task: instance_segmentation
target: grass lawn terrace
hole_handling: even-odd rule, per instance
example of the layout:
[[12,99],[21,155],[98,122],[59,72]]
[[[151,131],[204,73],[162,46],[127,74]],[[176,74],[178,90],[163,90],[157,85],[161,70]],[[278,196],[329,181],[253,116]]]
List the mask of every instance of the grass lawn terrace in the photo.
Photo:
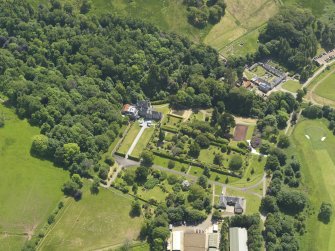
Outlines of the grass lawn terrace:
[[141,155],[143,151],[149,142],[150,139],[154,132],[155,128],[153,127],[148,127],[150,128],[146,128],[140,138],[131,154],[131,156],[133,156],[139,158]]

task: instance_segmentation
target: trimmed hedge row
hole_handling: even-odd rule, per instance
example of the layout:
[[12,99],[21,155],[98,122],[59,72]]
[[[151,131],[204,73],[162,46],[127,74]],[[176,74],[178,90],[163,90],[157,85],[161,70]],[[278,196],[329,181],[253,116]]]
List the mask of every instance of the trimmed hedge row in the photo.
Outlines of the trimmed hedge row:
[[140,161],[140,157],[137,157],[129,155],[128,158],[128,159],[136,161]]
[[169,113],[168,115],[167,113],[167,116],[176,117],[174,118],[184,119],[184,117],[179,115]]
[[152,106],[153,105],[157,105],[166,104],[168,103],[168,99],[165,99],[161,100],[151,101]]
[[218,168],[217,166],[205,163],[197,162],[195,162],[191,160],[178,157],[174,156],[170,156],[172,155],[159,151],[155,150],[152,150],[153,154],[154,154],[161,157],[167,158],[172,160],[177,161],[181,163],[190,164],[198,167],[203,168],[206,166],[212,171],[220,174],[229,175],[234,177],[241,178],[242,176],[236,173],[229,170],[223,170]]
[[123,157],[127,156],[126,155],[126,154],[118,152],[116,152],[113,154]]
[[177,133],[180,131],[176,128],[164,125],[162,125],[161,128],[163,131],[167,131],[173,133]]

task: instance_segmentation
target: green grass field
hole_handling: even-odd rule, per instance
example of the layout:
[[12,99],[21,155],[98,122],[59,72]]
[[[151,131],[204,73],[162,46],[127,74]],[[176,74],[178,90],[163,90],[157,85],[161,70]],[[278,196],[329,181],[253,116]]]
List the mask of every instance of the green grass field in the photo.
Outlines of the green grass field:
[[295,93],[300,89],[302,85],[298,82],[300,81],[289,80],[285,82],[282,86],[282,88],[291,92]]
[[320,83],[315,90],[315,94],[317,94],[317,95],[333,101],[335,101],[335,73],[331,74]]
[[150,127],[146,129],[145,129],[139,140],[131,154],[131,156],[139,158],[141,155],[143,151],[149,142],[154,132],[155,128],[154,127]]
[[139,124],[136,120],[133,125],[131,127],[124,139],[124,140],[121,144],[117,152],[124,153],[122,154],[126,154],[133,142],[139,132],[141,128],[139,125]]
[[227,0],[226,2],[227,6],[226,13],[222,20],[212,28],[204,40],[204,42],[212,46],[217,49],[226,56],[233,55],[237,56],[244,55],[248,53],[256,51],[258,44],[257,44],[259,28],[271,17],[278,11],[279,5],[273,0],[256,0],[251,3],[247,0]]
[[[301,250],[335,250],[335,222],[334,218],[326,225],[317,220],[317,216],[320,206],[323,201],[330,202],[334,205],[335,201],[335,171],[335,157],[334,152],[335,138],[327,128],[327,122],[320,120],[304,120],[297,125],[292,135],[292,146],[289,152],[295,153],[298,157],[302,164],[303,182],[304,190],[307,191],[310,200],[313,213],[309,215],[307,222],[307,233],[301,238]],[[325,141],[321,141],[321,137],[326,137]],[[309,141],[305,135],[309,135],[310,139]]]
[[[33,136],[39,133],[39,129],[35,127],[30,126],[26,120],[20,120],[12,110],[0,105],[0,112],[4,114],[6,119],[4,128],[0,128],[0,169],[1,173],[0,178],[0,231],[16,234],[22,234],[24,233],[35,234],[47,220],[48,217],[56,207],[58,202],[63,196],[61,190],[62,185],[67,179],[68,173],[59,168],[54,167],[52,163],[48,161],[43,161],[33,157],[29,154]],[[4,235],[0,235],[0,250],[19,250],[18,247],[22,245],[26,237]]]
[[251,140],[252,136],[253,136],[253,132],[254,132],[256,126],[254,125],[248,125],[248,128],[247,133],[245,139],[246,140]]
[[78,203],[71,199],[65,206],[66,207],[62,215],[57,219],[55,224],[51,231],[47,234],[40,247],[40,250],[45,250],[49,251],[56,250],[89,250],[121,244],[126,240],[133,240],[137,238],[143,221],[142,217],[131,218],[129,214],[131,207],[131,197],[124,195],[118,191],[112,190],[100,189],[99,195],[91,195],[89,191],[89,183],[86,182],[83,190],[83,197]]

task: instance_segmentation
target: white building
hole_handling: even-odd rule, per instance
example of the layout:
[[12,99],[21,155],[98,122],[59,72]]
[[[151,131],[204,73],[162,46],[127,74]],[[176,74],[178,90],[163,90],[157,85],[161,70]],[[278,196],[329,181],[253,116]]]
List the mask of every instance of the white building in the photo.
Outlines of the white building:
[[181,231],[176,231],[172,232],[172,251],[183,251],[183,232]]
[[245,228],[241,228],[235,227],[229,229],[230,248],[230,251],[248,251],[247,242],[248,238],[247,234],[247,230]]

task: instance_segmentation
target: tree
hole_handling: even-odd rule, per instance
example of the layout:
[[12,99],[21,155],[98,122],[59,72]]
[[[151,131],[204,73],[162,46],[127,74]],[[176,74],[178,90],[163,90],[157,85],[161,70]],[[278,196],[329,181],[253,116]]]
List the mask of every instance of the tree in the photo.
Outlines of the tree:
[[133,217],[139,217],[141,214],[141,206],[138,200],[135,200],[132,202],[130,215]]
[[144,183],[147,179],[148,174],[149,176],[149,168],[144,166],[140,166],[136,169],[135,173],[136,181],[142,183]]
[[5,117],[2,115],[0,115],[0,128],[4,127],[5,125]]
[[241,169],[243,162],[243,161],[240,155],[233,155],[229,163],[229,168],[233,170],[237,170]]
[[208,148],[210,144],[210,140],[203,134],[200,134],[196,137],[195,142],[202,148]]
[[290,145],[289,137],[285,135],[280,135],[278,139],[278,141],[277,146],[281,148],[288,148]]
[[165,132],[161,129],[160,128],[159,135],[159,141],[162,142],[164,141],[165,137]]
[[221,166],[223,163],[223,161],[224,159],[222,154],[216,154],[214,157],[214,161],[213,159],[214,164]]
[[71,178],[73,182],[74,181],[77,185],[78,183],[78,187],[81,188],[82,188],[83,184],[82,177],[81,179],[80,175],[76,174],[73,174]]
[[206,176],[203,175],[198,178],[198,182],[197,182],[202,188],[206,189],[208,184],[208,181]]
[[214,126],[218,123],[219,117],[220,115],[217,107],[214,107],[212,114],[211,121],[211,125]]
[[322,202],[318,216],[318,219],[324,223],[326,224],[329,223],[330,220],[332,215],[332,203]]
[[80,13],[85,14],[89,12],[91,8],[91,4],[90,0],[83,0],[83,2],[80,8]]
[[266,215],[266,214],[271,213],[277,212],[279,210],[277,205],[275,197],[268,195],[267,195],[263,198],[262,199],[260,209],[261,212]]
[[48,154],[48,137],[44,135],[37,135],[33,137],[33,140],[31,148],[31,152],[35,155],[41,157],[46,157]]
[[171,169],[173,169],[175,166],[175,161],[171,160],[169,160],[168,164],[168,168]]
[[210,178],[211,174],[210,175],[210,170],[206,165],[204,168],[203,175],[207,177],[208,178]]
[[300,103],[301,103],[303,98],[305,94],[303,90],[299,89],[297,92],[296,100]]
[[188,154],[192,157],[197,158],[199,156],[201,148],[200,150],[200,148],[199,144],[197,142],[193,142],[190,146],[190,148]]
[[305,196],[301,192],[289,190],[282,190],[278,193],[277,198],[277,203],[281,211],[291,213],[293,214],[301,212],[305,207],[307,203],[307,200]]
[[142,159],[141,164],[143,164],[145,166],[152,166],[154,158],[154,156],[152,152],[146,150],[144,151],[143,152],[141,156]]
[[98,194],[99,192],[99,190],[100,180],[96,177],[95,176],[91,185],[90,190],[92,194]]
[[280,168],[280,164],[278,159],[277,156],[271,155],[269,156],[268,156],[265,166],[265,168],[269,170],[274,171],[278,170]]

